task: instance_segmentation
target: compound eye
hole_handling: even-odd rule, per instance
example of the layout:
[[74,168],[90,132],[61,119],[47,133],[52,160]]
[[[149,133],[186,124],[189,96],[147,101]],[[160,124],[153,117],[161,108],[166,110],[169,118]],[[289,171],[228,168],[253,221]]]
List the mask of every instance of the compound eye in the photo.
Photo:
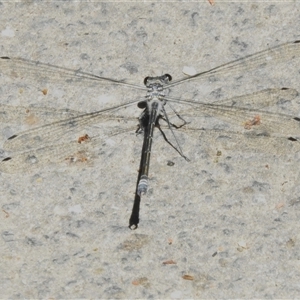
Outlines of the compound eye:
[[141,101],[139,102],[138,102],[137,106],[139,107],[137,108],[144,109],[148,106],[147,105],[146,101]]
[[168,78],[168,81],[172,81],[172,76],[168,74],[163,75]]
[[147,86],[147,82],[149,78],[148,76],[146,77],[145,77],[144,81],[144,85]]

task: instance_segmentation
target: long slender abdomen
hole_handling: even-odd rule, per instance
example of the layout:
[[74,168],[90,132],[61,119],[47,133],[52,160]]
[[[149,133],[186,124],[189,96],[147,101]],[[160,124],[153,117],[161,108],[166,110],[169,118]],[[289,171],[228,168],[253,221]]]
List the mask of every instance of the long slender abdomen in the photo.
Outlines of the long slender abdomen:
[[137,192],[139,196],[146,194],[148,186],[148,176],[146,175],[142,175],[139,181],[138,186]]

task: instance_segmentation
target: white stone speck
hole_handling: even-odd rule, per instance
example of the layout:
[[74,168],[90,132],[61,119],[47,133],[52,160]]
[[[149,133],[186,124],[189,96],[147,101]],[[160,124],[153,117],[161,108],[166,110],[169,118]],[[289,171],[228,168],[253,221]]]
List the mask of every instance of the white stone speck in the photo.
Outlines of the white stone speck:
[[8,27],[5,28],[5,29],[1,31],[1,36],[8,37],[14,37],[15,35],[15,31],[12,29]]
[[197,74],[197,73],[196,69],[192,67],[184,66],[182,72],[187,75],[192,76],[196,74]]
[[67,210],[72,213],[78,213],[76,214],[81,213],[82,213],[82,209],[81,205],[75,205],[71,207]]

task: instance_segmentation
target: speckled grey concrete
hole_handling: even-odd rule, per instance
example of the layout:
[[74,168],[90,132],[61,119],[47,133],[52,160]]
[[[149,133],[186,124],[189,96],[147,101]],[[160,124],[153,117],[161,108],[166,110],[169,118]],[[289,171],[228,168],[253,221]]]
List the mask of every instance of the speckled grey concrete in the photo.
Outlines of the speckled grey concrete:
[[[95,146],[91,161],[73,166],[49,164],[42,168],[25,170],[16,174],[0,173],[1,231],[0,298],[51,298],[56,299],[95,298],[296,298],[300,296],[299,215],[299,158],[295,152],[286,155],[240,150],[238,143],[227,149],[222,144],[215,146],[213,137],[203,140],[189,134],[177,134],[185,153],[192,161],[187,163],[156,132],[150,171],[150,187],[147,195],[142,199],[140,227],[134,232],[127,228],[132,207],[142,138],[133,131],[111,137]],[[213,6],[203,3],[71,3],[56,2],[44,4],[36,3],[0,3],[0,55],[21,57],[85,71],[138,84],[148,75],[160,75],[167,72],[181,79],[183,66],[191,66],[201,71],[279,44],[299,39],[300,16],[298,3],[218,3]],[[58,109],[67,108],[82,112],[93,111],[122,102],[128,97],[128,90],[67,85],[63,82],[40,83],[32,78],[15,77],[13,72],[10,77],[0,76],[0,104],[48,107]],[[204,81],[193,91],[178,91],[188,98],[196,95],[198,99],[216,100],[257,91],[271,87],[289,87],[300,90],[300,60],[264,72],[252,73],[244,77],[223,79],[217,82]],[[30,127],[30,122],[1,124],[1,146],[8,135]],[[294,116],[299,116],[298,97],[295,101]],[[172,167],[167,165],[168,159],[176,164]],[[137,108],[133,116],[137,117],[140,112]],[[47,96],[42,93],[44,88],[48,89]],[[219,149],[223,155],[216,156]]]

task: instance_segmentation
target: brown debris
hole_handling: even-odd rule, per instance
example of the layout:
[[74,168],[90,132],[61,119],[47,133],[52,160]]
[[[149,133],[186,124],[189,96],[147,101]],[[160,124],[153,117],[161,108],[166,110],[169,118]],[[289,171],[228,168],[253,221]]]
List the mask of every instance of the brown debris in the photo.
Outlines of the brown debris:
[[275,207],[277,211],[278,210],[279,210],[285,206],[286,205],[282,202],[278,203],[277,203]]
[[147,287],[151,286],[150,285],[149,281],[147,277],[142,277],[140,278],[139,278],[135,280],[132,281],[132,284],[136,286],[141,285],[147,288]]
[[8,218],[9,217],[9,213],[3,209],[2,210],[5,214],[5,218]]
[[167,260],[169,261],[165,261],[164,260],[163,265],[178,264],[176,262],[172,260]]
[[85,134],[85,135],[78,138],[78,143],[80,143],[80,144],[90,139],[88,135],[89,134]]
[[46,88],[42,90],[43,95],[47,95],[48,91],[48,88],[47,90]]
[[26,109],[25,114],[26,112],[25,123],[29,125],[34,125],[38,123],[39,123],[39,118],[33,113],[31,113],[30,109]]
[[194,277],[191,275],[185,274],[187,275],[185,275],[181,277],[185,280],[194,280]]
[[244,124],[244,128],[248,130],[252,128],[252,126],[259,125],[261,124],[261,119],[259,115],[257,115],[251,120],[247,120]]
[[79,151],[73,155],[70,156],[64,159],[70,163],[75,163],[79,162],[83,163],[88,161],[89,159],[87,153],[84,151]]

